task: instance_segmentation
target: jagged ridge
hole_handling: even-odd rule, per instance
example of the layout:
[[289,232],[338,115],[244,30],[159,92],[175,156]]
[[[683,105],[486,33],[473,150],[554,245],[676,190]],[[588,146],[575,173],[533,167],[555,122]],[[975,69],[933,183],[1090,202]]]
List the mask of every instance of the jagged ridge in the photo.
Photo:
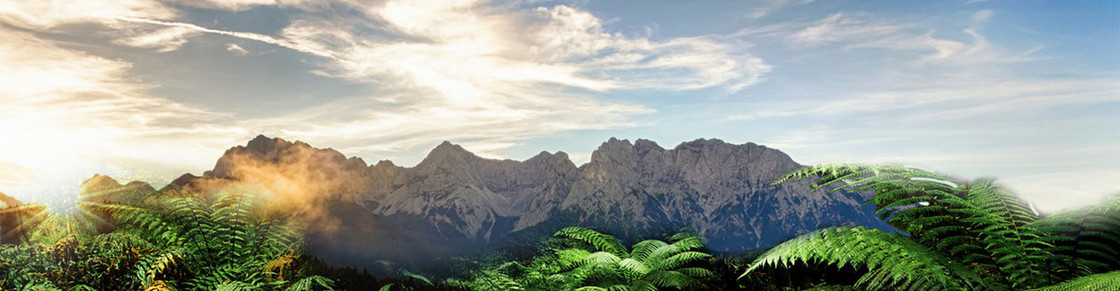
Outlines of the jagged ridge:
[[[648,140],[640,139],[633,142],[612,138],[595,150],[589,163],[576,167],[564,152],[543,153],[524,161],[484,159],[451,142],[443,142],[415,167],[400,167],[387,160],[368,167],[361,159],[348,158],[331,149],[315,149],[305,143],[258,136],[246,146],[231,148],[204,177],[238,180],[238,164],[294,164],[325,184],[345,185],[344,201],[352,200],[377,217],[393,223],[403,231],[432,233],[436,236],[461,243],[501,240],[520,231],[564,223],[600,228],[626,237],[691,228],[707,239],[714,249],[729,251],[764,247],[824,226],[845,225],[888,227],[868,214],[859,195],[814,193],[804,184],[769,185],[776,177],[801,166],[783,152],[751,143],[736,145],[713,139],[698,139],[667,150]],[[320,193],[332,197],[338,193]]]

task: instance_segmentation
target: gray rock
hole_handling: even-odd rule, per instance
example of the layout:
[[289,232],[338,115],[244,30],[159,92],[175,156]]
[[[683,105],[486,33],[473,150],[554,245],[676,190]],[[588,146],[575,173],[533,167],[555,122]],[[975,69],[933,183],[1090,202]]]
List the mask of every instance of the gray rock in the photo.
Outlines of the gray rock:
[[[238,180],[239,163],[287,164],[304,169],[322,183],[346,185],[340,188],[357,196],[338,196],[333,193],[321,193],[330,197],[347,197],[378,218],[397,223],[402,231],[432,231],[452,242],[493,242],[530,229],[548,230],[562,225],[575,224],[601,229],[626,238],[634,238],[686,228],[694,230],[709,241],[712,249],[732,251],[765,247],[821,227],[840,225],[861,225],[880,228],[890,228],[869,213],[858,193],[823,193],[811,190],[805,183],[795,182],[771,185],[776,178],[801,166],[780,151],[751,143],[736,145],[716,139],[699,139],[666,149],[649,140],[639,139],[634,142],[612,138],[595,150],[589,163],[576,167],[564,152],[543,152],[525,161],[484,159],[450,142],[443,142],[415,167],[400,167],[387,160],[368,166],[358,158],[347,158],[332,149],[315,149],[306,144],[258,136],[246,146],[231,148],[204,177]],[[343,222],[358,225],[363,221]]]

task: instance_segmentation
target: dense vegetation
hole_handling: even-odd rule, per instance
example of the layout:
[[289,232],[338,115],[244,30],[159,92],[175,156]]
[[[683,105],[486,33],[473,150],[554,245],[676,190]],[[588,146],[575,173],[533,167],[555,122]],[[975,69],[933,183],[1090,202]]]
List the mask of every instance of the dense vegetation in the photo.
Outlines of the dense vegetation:
[[[239,193],[223,192],[206,195],[177,193],[159,197],[151,197],[132,203],[106,204],[85,201],[80,215],[69,217],[52,217],[40,223],[24,244],[0,246],[0,289],[50,290],[168,290],[191,289],[244,290],[314,290],[329,289],[334,282],[326,277],[307,275],[299,250],[300,231],[282,215],[265,213],[253,196]],[[118,229],[103,234],[106,224]]]
[[[744,276],[758,269],[787,267],[796,262],[809,263],[822,262],[840,268],[847,266],[868,269],[856,282],[857,286],[870,289],[911,290],[960,289],[1017,290],[1049,286],[1073,279],[1068,285],[1088,280],[1096,284],[1108,279],[1115,283],[1115,274],[1100,275],[1101,281],[1081,276],[1120,270],[1120,198],[1114,197],[1096,206],[1041,217],[1024,201],[988,180],[965,182],[922,170],[896,166],[822,165],[802,169],[786,175],[780,182],[792,179],[815,178],[814,186],[836,190],[842,189],[874,191],[875,195],[869,202],[875,204],[881,216],[904,233],[889,233],[855,227],[841,227],[824,229],[793,239],[773,248],[755,261]],[[1067,284],[1050,287],[1061,290]]]
[[20,228],[29,230],[19,244],[0,245],[0,290],[369,290],[712,290],[745,289],[757,290],[804,289],[940,290],[971,289],[994,290],[1120,290],[1120,196],[1094,206],[1041,216],[1022,200],[988,180],[966,182],[921,170],[895,166],[823,165],[800,169],[775,182],[812,178],[814,186],[832,191],[871,191],[880,217],[902,232],[889,232],[859,227],[829,227],[790,240],[762,253],[712,254],[697,235],[685,232],[660,236],[630,244],[595,230],[577,227],[564,228],[542,241],[530,243],[526,252],[465,258],[454,274],[417,274],[401,268],[397,279],[378,278],[353,268],[334,268],[301,253],[302,231],[290,214],[271,210],[255,196],[239,192],[192,193],[165,190],[154,195],[109,199],[95,195],[84,199],[78,216],[37,215]]
[[686,289],[702,289],[702,280],[714,277],[715,273],[707,268],[709,254],[697,251],[703,247],[702,241],[696,236],[686,233],[674,235],[667,242],[659,240],[647,240],[636,243],[630,248],[625,247],[617,238],[584,228],[570,227],[557,231],[555,245],[548,252],[531,260],[527,266],[517,262],[508,262],[470,274],[469,278],[464,280],[450,279],[448,284],[474,290],[657,290],[661,288]]

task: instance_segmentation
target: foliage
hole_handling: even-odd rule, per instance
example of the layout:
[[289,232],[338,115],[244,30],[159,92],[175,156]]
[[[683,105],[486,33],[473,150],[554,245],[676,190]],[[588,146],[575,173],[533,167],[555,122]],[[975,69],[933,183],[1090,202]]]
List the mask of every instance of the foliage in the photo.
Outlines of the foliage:
[[[242,193],[219,192],[207,195],[192,194],[153,198],[147,205],[102,204],[86,205],[86,211],[109,215],[118,230],[108,233],[96,233],[79,216],[68,218],[54,217],[38,230],[37,243],[0,246],[0,289],[17,289],[21,288],[79,290],[329,290],[334,282],[326,277],[304,274],[298,249],[300,241],[299,230],[285,217],[267,214],[253,196]],[[61,232],[65,235],[51,243]]]
[[670,237],[668,242],[657,240],[647,240],[634,244],[629,250],[615,237],[581,227],[567,227],[554,234],[557,244],[550,253],[535,258],[526,266],[518,262],[506,262],[494,268],[484,269],[474,273],[470,280],[448,280],[449,284],[473,290],[657,290],[661,288],[678,289],[701,288],[701,279],[712,278],[714,274],[706,265],[709,254],[697,251],[703,248],[703,242],[696,236],[682,233]]
[[1097,274],[1079,277],[1075,279],[1062,283],[1033,290],[1044,291],[1055,291],[1078,290],[1120,290],[1120,271],[1113,271],[1113,272]]
[[756,260],[745,275],[758,268],[786,266],[795,261],[821,261],[841,267],[851,265],[869,268],[856,284],[871,289],[1019,289],[1043,286],[1088,273],[1115,270],[1119,231],[1118,198],[1092,209],[1040,218],[1027,203],[988,180],[965,182],[922,170],[896,166],[875,166],[842,164],[807,167],[784,176],[775,183],[796,179],[814,178],[813,187],[831,190],[874,191],[875,196],[867,202],[875,204],[881,218],[907,234],[898,234],[848,227],[825,229],[783,243]]
[[1046,238],[1053,246],[1047,250],[1055,255],[1049,267],[1063,276],[1069,278],[1114,270],[1120,270],[1120,230],[1120,196],[1115,196],[1108,199],[1098,205],[1056,213],[1035,221],[1032,226],[1042,229],[1049,234]]

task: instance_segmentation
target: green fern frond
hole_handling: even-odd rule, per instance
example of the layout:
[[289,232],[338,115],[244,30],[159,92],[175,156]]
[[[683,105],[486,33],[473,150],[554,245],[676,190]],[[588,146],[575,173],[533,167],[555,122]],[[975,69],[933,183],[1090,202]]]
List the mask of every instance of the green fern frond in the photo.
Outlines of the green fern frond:
[[1031,226],[1044,231],[1047,235],[1038,239],[1051,245],[1046,249],[1057,256],[1051,258],[1059,263],[1050,265],[1067,278],[1111,271],[1120,270],[1120,195],[1107,199],[1098,205],[1056,213],[1037,220]]
[[918,290],[976,288],[984,284],[981,279],[957,262],[941,255],[925,246],[916,243],[901,235],[866,229],[862,227],[852,228],[837,227],[819,230],[790,240],[775,247],[758,258],[742,276],[764,266],[774,266],[787,267],[798,262],[806,263],[821,262],[840,267],[847,265],[867,267],[870,271],[859,279],[859,284],[872,289],[892,288]]
[[298,281],[293,284],[284,290],[289,291],[303,291],[326,290],[334,290],[333,287],[334,281],[322,276],[309,276]]
[[407,277],[413,278],[425,283],[430,286],[434,285],[427,277],[407,270],[402,268],[399,271],[401,274]]
[[670,270],[679,268],[691,263],[694,263],[710,257],[712,256],[706,253],[691,251],[684,252],[681,252],[660,261],[656,261],[655,269],[666,270]]
[[624,256],[628,254],[625,248],[618,239],[612,236],[603,234],[596,231],[580,227],[567,227],[555,233],[553,237],[567,238],[591,245],[595,250],[608,252],[617,256]]
[[656,250],[667,245],[669,245],[663,241],[657,240],[646,240],[635,244],[631,252],[629,257],[633,258],[637,260],[643,261],[647,258]]
[[875,204],[882,218],[892,225],[909,234],[917,242],[968,266],[975,273],[1001,272],[999,278],[1008,278],[1010,286],[1018,288],[1038,285],[1049,278],[1044,274],[1049,243],[1044,238],[1046,234],[1031,224],[1038,218],[1025,202],[1011,193],[1001,189],[988,180],[965,183],[946,176],[922,170],[890,165],[879,166],[842,164],[807,167],[784,176],[780,181],[816,177],[815,185],[829,186],[828,190],[874,191],[876,195],[867,202]]
[[1096,290],[1120,290],[1120,271],[1113,271],[1113,272],[1089,275],[1076,278],[1066,282],[1033,290],[1039,291]]

